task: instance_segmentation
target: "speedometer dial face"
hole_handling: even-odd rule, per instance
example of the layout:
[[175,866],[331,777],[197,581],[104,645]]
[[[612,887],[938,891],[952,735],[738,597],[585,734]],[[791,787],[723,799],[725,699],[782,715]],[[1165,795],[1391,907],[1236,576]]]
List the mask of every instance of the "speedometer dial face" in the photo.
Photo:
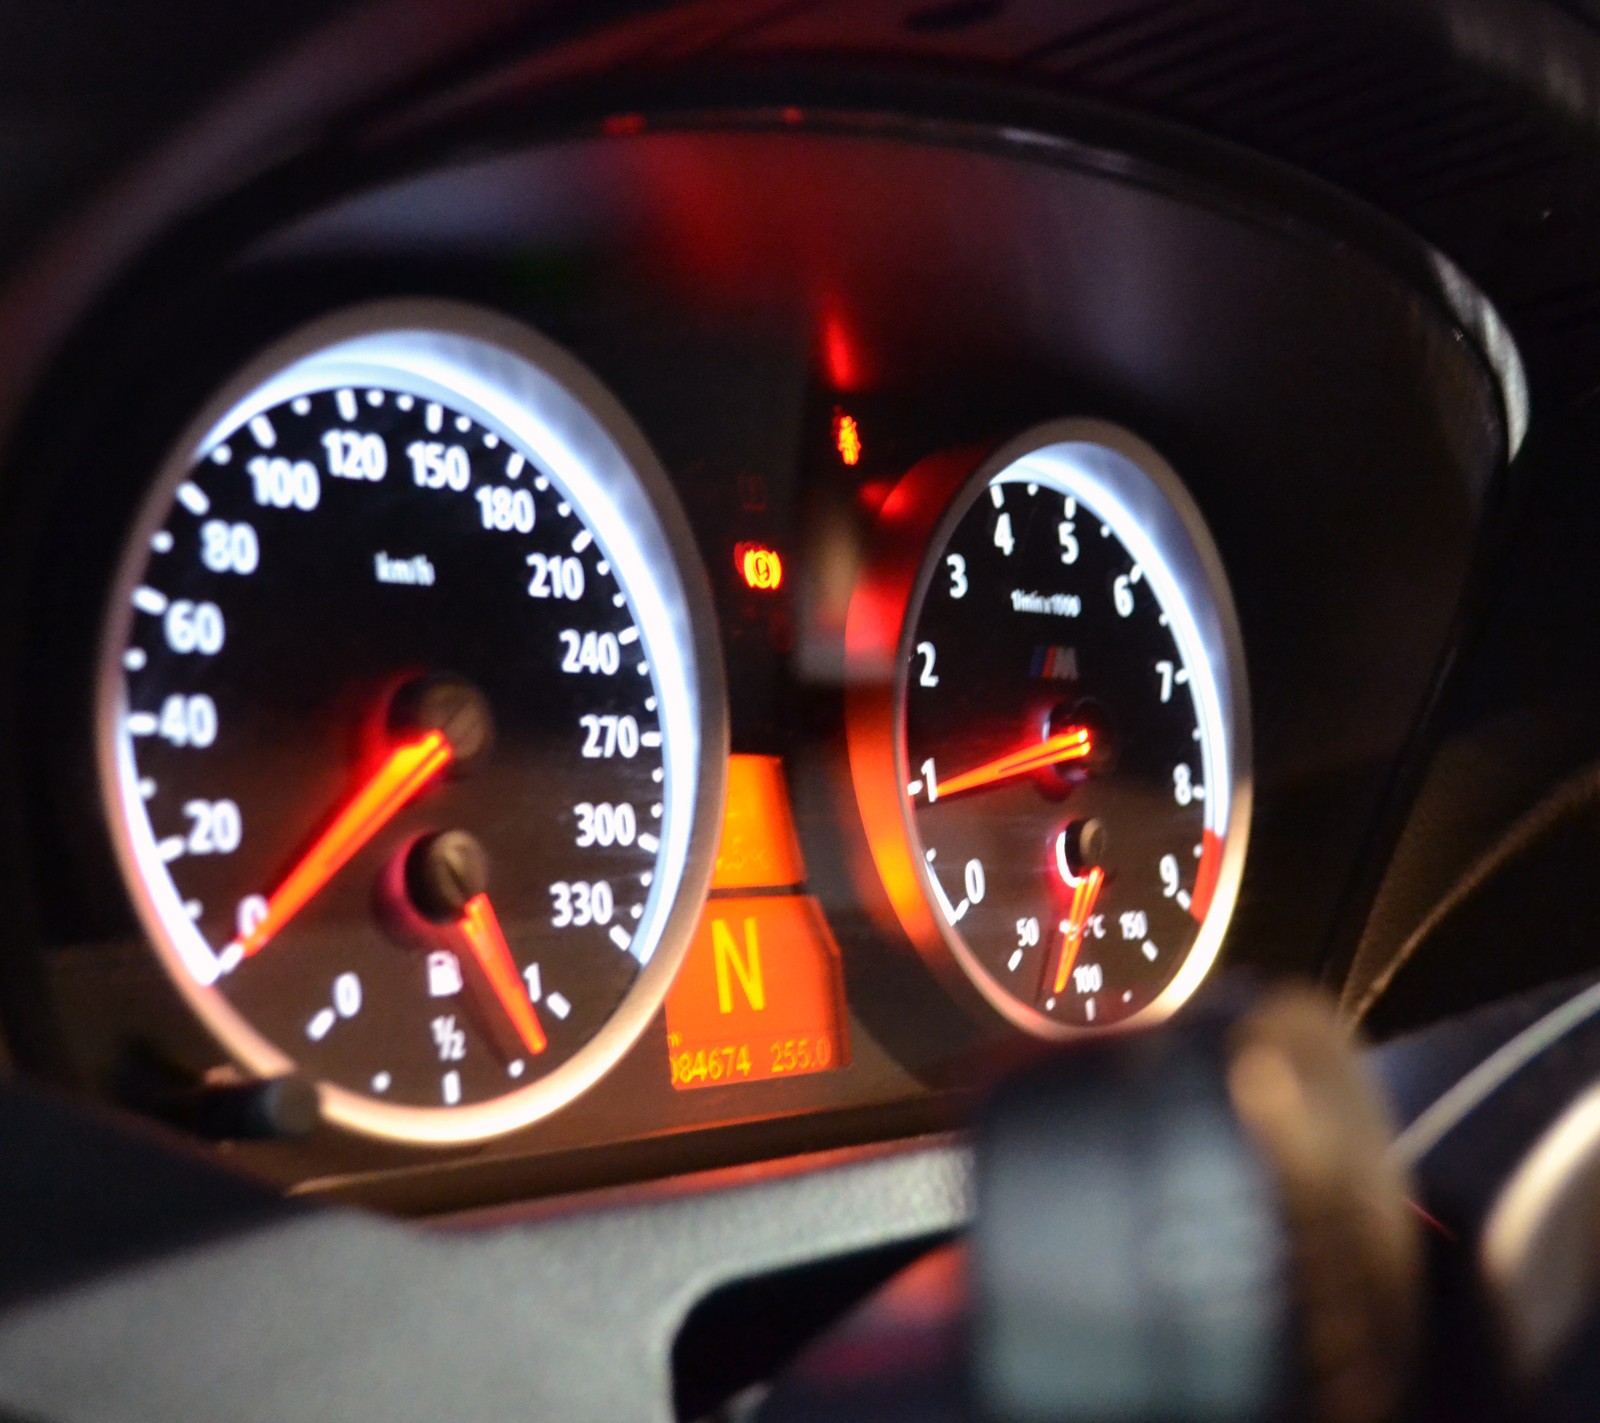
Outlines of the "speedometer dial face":
[[1237,887],[1248,819],[1247,751],[1238,636],[1219,563],[1190,499],[1157,455],[1124,432],[1103,426],[1063,425],[1041,431],[1000,453],[960,492],[941,524],[913,594],[901,648],[897,769],[912,858],[940,933],[962,969],[990,1002],[1016,1023],[1048,1035],[1123,1023],[1169,1011],[1192,992],[1215,956]]
[[148,504],[110,613],[103,679],[103,759],[109,810],[135,901],[167,969],[237,1061],[263,1075],[296,1069],[321,1083],[325,1113],[359,1131],[414,1140],[460,1141],[510,1129],[566,1102],[624,1051],[664,994],[704,882],[702,844],[718,813],[720,698],[711,654],[694,639],[690,580],[661,513],[669,497],[641,439],[591,376],[519,327],[451,305],[414,303],[357,310],[295,338],[236,383],[182,444]]

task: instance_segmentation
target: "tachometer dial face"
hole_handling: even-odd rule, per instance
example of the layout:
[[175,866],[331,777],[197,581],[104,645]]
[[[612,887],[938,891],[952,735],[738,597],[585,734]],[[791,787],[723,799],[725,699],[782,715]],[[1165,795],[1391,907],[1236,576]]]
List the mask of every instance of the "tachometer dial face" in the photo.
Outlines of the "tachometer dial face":
[[509,323],[451,305],[417,302],[360,309],[294,338],[233,384],[180,447],[149,501],[110,610],[103,678],[103,760],[110,815],[135,901],[167,969],[237,1061],[263,1075],[296,1069],[321,1083],[325,1113],[356,1130],[407,1139],[453,1142],[511,1129],[571,1099],[625,1049],[664,994],[703,886],[704,840],[717,815],[721,699],[713,659],[691,624],[694,580],[683,572],[663,481],[621,411],[571,359]]
[[1215,957],[1238,883],[1248,820],[1247,738],[1238,634],[1219,563],[1193,504],[1156,452],[1111,426],[1066,423],[1037,432],[990,459],[956,496],[939,523],[912,590],[899,646],[893,745],[900,814],[912,868],[943,946],[989,1003],[1017,1024],[1047,1036],[1116,1025],[1167,1013],[1193,991]]

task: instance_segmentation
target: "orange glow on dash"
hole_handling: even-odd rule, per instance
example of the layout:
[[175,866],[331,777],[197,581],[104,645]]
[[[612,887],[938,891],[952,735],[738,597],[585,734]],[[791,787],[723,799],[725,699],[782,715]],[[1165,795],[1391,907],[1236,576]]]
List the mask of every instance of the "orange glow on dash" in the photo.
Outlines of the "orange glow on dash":
[[602,132],[609,136],[625,136],[634,135],[644,132],[647,126],[645,118],[641,113],[627,113],[608,116],[601,123]]
[[859,507],[867,514],[875,516],[881,511],[893,488],[892,480],[863,480],[858,487],[856,496]]
[[858,423],[853,416],[843,412],[837,412],[834,417],[833,430],[835,447],[843,464],[852,468],[860,463],[862,451],[862,444]]
[[711,899],[666,1002],[671,1086],[682,1090],[814,1073],[844,1066],[849,1057],[841,1004],[838,950],[817,902],[804,894]]
[[856,345],[837,311],[827,311],[822,317],[820,325],[821,353],[827,379],[834,391],[846,392],[859,390],[863,384],[861,361]]
[[495,996],[530,1054],[543,1053],[548,1044],[488,895],[480,892],[466,903],[459,925],[460,932],[485,975]]
[[803,884],[805,873],[780,757],[736,753],[730,757],[721,834],[712,883],[713,890],[728,890],[786,888]]
[[777,551],[761,544],[741,543],[735,548],[735,562],[739,573],[746,586],[755,591],[776,591],[782,584],[784,572],[783,561]]
[[266,914],[248,933],[235,940],[222,955],[248,957],[259,951],[400,809],[449,763],[454,753],[443,732],[435,731],[396,748],[327,828],[269,899]]
[[727,894],[731,891],[798,889],[806,876],[780,757],[736,753],[730,757],[721,836],[713,878],[713,892],[666,1003],[671,1083],[679,1090],[823,1071],[843,1066],[848,1059],[838,949],[816,900],[801,893]]

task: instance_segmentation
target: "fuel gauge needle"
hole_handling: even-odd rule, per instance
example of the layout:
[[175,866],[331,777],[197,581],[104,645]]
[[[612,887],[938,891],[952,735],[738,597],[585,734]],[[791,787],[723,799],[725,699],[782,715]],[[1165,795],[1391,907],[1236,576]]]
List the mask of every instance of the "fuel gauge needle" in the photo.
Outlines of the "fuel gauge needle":
[[548,1045],[546,1036],[528,995],[488,895],[480,892],[466,903],[458,926],[500,1005],[530,1055],[542,1053]]
[[266,913],[250,931],[234,939],[218,956],[225,972],[262,949],[395,814],[451,761],[454,752],[444,733],[436,730],[396,747],[335,817],[268,900]]
[[1053,993],[1057,996],[1064,991],[1082,947],[1083,937],[1105,878],[1104,870],[1097,866],[1089,870],[1075,885],[1068,918],[1063,928],[1063,935],[1054,982]]

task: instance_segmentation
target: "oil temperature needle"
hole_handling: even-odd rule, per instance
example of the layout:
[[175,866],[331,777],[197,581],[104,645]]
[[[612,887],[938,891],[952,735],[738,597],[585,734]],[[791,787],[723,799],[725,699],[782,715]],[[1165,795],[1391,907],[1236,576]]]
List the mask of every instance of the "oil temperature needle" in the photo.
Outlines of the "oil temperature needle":
[[935,784],[930,780],[927,786],[929,802],[964,792],[979,789],[1051,766],[1085,758],[1092,753],[1091,737],[1087,727],[1071,727],[1039,743],[1005,755]]
[[1065,924],[1053,991],[1057,996],[1064,991],[1080,952],[1087,925],[1105,878],[1104,870],[1097,866],[1090,869],[1075,886],[1068,919]]
[[265,916],[247,933],[239,936],[218,957],[228,967],[256,953],[418,792],[452,760],[453,750],[444,733],[436,730],[395,748],[328,826],[268,900]]
[[547,1038],[525,989],[495,912],[486,893],[478,893],[466,903],[458,926],[498,1000],[530,1055],[541,1053],[547,1048]]

